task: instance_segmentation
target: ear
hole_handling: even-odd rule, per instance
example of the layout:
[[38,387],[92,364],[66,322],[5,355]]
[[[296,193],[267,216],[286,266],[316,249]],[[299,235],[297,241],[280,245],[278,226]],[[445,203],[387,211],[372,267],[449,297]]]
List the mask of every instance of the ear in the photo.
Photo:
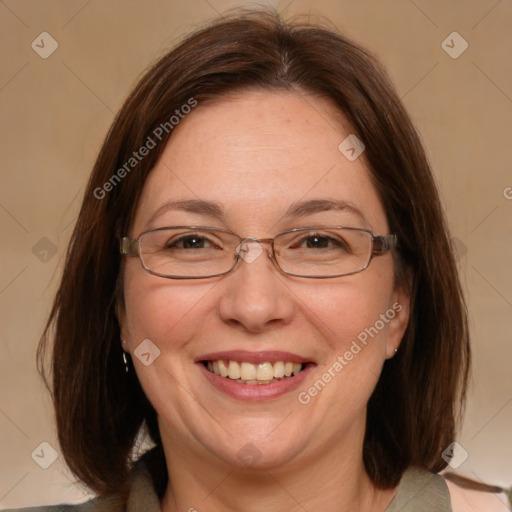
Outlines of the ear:
[[403,283],[396,286],[392,296],[387,315],[390,319],[388,324],[387,335],[386,358],[389,359],[395,356],[396,351],[399,347],[408,325],[410,316],[410,295],[407,283]]

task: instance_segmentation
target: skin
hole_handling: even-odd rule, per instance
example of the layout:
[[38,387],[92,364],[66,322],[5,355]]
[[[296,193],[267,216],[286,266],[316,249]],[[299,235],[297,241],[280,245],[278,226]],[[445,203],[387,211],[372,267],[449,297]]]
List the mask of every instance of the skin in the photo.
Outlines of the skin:
[[[362,451],[367,403],[386,359],[394,356],[410,317],[407,292],[395,286],[392,253],[376,256],[365,271],[350,276],[316,280],[285,276],[275,267],[264,251],[253,263],[242,263],[229,275],[194,281],[168,279],[151,275],[142,268],[138,258],[126,258],[124,273],[125,308],[118,311],[125,351],[133,352],[143,339],[150,339],[162,353],[149,367],[133,357],[138,378],[157,412],[170,479],[162,507],[164,512],[183,510],[214,511],[384,511],[396,489],[378,490],[372,484],[363,466]],[[370,228],[377,236],[389,233],[385,212],[369,177],[363,155],[351,163],[337,148],[351,132],[348,124],[328,100],[296,92],[250,91],[195,108],[174,131],[160,159],[147,180],[130,234],[134,239],[144,230],[165,226],[198,224],[226,228],[242,236],[266,238],[291,228],[324,224]],[[247,402],[223,394],[208,382],[193,360],[207,352],[240,349],[252,351],[281,350],[301,355],[317,365],[298,390],[271,400]],[[306,406],[297,401],[297,392],[309,389],[361,333],[396,303],[403,308]],[[293,219],[283,219],[284,212],[293,202],[311,199],[334,199],[349,202],[363,212],[364,220],[352,212],[332,210]],[[199,199],[220,202],[224,212],[224,221],[200,214],[172,210],[150,219],[166,200]],[[250,468],[238,455],[248,442],[259,456]]]

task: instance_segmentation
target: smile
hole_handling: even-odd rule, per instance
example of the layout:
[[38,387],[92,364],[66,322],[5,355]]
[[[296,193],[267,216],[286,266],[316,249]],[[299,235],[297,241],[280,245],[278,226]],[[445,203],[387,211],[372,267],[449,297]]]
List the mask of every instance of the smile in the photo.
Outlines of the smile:
[[239,361],[221,359],[215,360],[203,361],[204,366],[212,373],[239,383],[249,385],[260,385],[269,384],[298,375],[304,370],[305,364],[286,361],[279,361],[271,362],[267,361],[256,364],[244,361]]

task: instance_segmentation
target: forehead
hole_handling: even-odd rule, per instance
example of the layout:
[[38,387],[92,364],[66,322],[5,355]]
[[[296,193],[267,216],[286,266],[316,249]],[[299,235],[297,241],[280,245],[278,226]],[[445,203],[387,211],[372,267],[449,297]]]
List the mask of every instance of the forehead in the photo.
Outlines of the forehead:
[[[249,91],[196,107],[174,130],[159,160],[147,179],[140,201],[135,221],[134,232],[149,228],[148,223],[165,203],[187,200],[201,200],[217,203],[222,210],[222,220],[229,229],[251,229],[267,235],[270,228],[290,228],[279,223],[291,206],[301,201],[317,200],[341,201],[363,212],[364,221],[351,219],[373,229],[376,233],[387,229],[384,210],[373,185],[363,155],[351,162],[338,147],[351,133],[350,126],[330,100],[294,91]],[[160,226],[177,218],[168,213],[162,215]],[[349,215],[350,207],[342,214]],[[185,221],[183,215],[178,219]]]

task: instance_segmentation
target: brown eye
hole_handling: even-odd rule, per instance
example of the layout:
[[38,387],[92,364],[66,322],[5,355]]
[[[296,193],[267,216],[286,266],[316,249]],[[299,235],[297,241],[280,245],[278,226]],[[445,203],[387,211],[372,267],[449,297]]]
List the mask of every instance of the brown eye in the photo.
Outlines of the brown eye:
[[188,234],[180,237],[179,238],[170,240],[165,246],[166,249],[198,249],[211,248],[215,246],[211,241],[204,237],[200,235],[196,234]]
[[305,237],[298,241],[292,248],[320,249],[327,249],[331,248],[344,249],[349,250],[349,246],[343,239],[321,234],[313,234]]
[[332,239],[325,237],[315,235],[306,238],[306,247],[309,248],[325,248],[330,246],[330,243]]

